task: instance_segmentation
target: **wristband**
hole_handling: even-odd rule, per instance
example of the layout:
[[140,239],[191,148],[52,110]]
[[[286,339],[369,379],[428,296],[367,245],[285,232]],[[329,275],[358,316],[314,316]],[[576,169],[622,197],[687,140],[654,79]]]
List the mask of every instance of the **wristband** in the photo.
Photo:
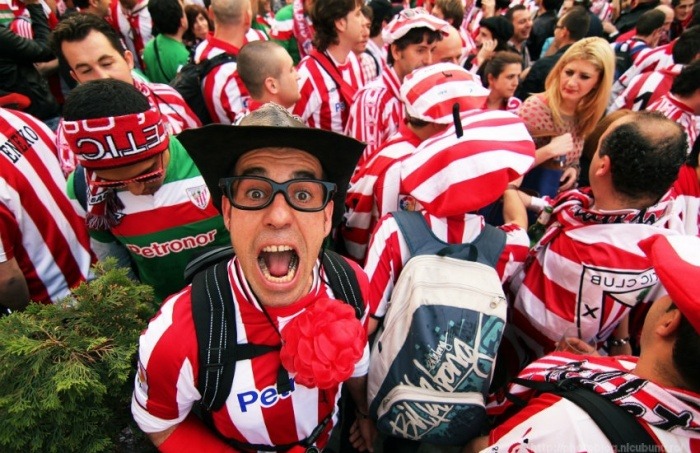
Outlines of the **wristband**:
[[630,337],[628,336],[623,338],[617,339],[612,338],[608,339],[608,345],[611,347],[618,347],[626,345],[630,342]]

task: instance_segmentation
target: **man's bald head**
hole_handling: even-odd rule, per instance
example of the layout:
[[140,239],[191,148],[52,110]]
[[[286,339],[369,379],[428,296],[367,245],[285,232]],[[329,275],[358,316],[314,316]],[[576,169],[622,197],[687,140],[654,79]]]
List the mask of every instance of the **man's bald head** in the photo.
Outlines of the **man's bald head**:
[[446,62],[457,64],[459,64],[462,56],[462,40],[457,30],[453,27],[449,27],[448,35],[438,42],[433,53],[433,63]]

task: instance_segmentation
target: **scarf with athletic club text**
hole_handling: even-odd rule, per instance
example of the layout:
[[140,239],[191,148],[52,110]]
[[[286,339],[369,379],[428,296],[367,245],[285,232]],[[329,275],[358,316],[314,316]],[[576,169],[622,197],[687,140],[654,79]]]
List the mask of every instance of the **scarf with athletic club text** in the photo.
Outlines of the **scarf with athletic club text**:
[[313,41],[314,33],[313,26],[310,19],[304,12],[304,0],[293,0],[293,33],[298,45],[300,56],[302,58],[309,54],[313,47]]
[[[700,395],[689,391],[675,388],[666,388],[635,375],[633,370],[638,358],[625,356],[607,357],[583,356],[562,352],[546,356],[532,363],[521,372],[519,378],[537,382],[557,382],[573,378],[581,386],[598,393],[650,425],[676,435],[693,439],[700,439]],[[495,397],[488,405],[490,415],[501,415],[513,405],[510,401]],[[513,383],[508,392],[519,399],[527,401],[535,395],[535,390]]]

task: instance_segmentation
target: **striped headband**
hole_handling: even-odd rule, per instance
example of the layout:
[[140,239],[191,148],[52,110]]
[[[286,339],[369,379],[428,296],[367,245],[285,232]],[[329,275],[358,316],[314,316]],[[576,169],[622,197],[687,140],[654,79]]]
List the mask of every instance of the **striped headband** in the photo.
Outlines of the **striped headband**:
[[138,162],[165,151],[168,147],[169,139],[157,108],[153,107],[144,112],[119,116],[98,118],[63,122],[66,140],[82,166],[88,169],[101,169],[119,167],[132,164]]
[[440,124],[453,124],[453,107],[455,103],[459,105],[460,114],[472,110],[485,108],[489,90],[483,87],[480,81],[475,80],[474,76],[463,68],[452,63],[439,63],[418,69],[406,76],[400,89],[400,97],[406,108],[408,116],[428,122]]
[[434,31],[440,31],[447,36],[450,25],[445,21],[429,14],[425,9],[418,7],[417,8],[405,9],[398,13],[394,18],[382,31],[382,36],[384,43],[388,45],[399,39],[408,33],[411,29],[424,27]]

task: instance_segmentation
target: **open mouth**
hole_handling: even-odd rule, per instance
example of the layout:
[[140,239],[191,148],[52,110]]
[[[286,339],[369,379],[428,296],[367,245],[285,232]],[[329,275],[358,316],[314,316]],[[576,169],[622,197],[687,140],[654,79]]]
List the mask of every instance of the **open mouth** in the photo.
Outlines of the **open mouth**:
[[289,282],[295,277],[299,262],[299,258],[297,254],[291,246],[283,245],[271,246],[264,247],[258,258],[259,267],[267,280],[273,283],[284,283]]

